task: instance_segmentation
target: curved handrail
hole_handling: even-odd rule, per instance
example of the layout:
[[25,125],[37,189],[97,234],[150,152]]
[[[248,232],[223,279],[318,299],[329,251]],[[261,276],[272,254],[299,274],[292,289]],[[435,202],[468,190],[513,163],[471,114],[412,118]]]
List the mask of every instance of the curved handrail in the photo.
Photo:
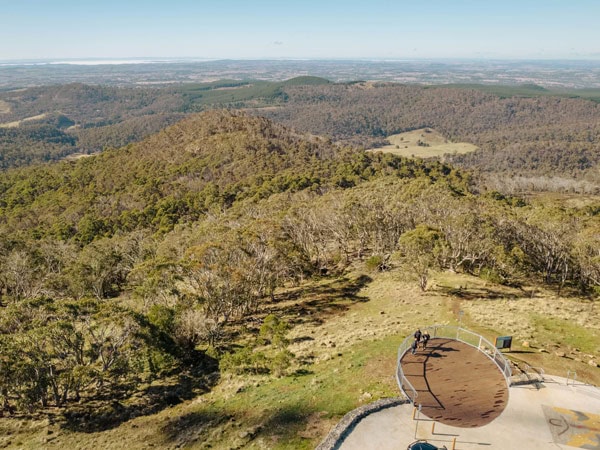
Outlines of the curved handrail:
[[[493,344],[481,335],[460,327],[447,325],[433,325],[422,329],[428,331],[432,339],[437,338],[447,338],[459,341],[476,348],[493,361],[497,366],[504,376],[508,386],[510,386],[510,379],[512,372],[509,361],[504,356]],[[401,360],[411,346],[414,338],[411,334],[400,344],[398,351],[396,377],[399,388],[410,401],[414,404],[418,394],[413,386],[405,376],[402,367]],[[408,392],[404,387],[408,387]]]
[[[398,354],[396,376],[397,383],[400,389],[409,400],[414,404],[418,394],[416,390],[409,381],[404,375],[402,368],[401,361],[403,357],[410,347],[412,343],[412,336],[408,336],[401,344],[398,350]],[[408,393],[407,390],[404,389],[403,385],[406,385],[412,394],[412,398]]]

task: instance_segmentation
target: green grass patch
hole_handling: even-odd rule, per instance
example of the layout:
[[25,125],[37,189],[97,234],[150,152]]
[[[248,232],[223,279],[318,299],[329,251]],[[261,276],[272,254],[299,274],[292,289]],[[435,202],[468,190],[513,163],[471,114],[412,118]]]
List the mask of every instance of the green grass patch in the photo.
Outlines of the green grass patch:
[[[186,434],[184,429],[209,424],[201,439],[205,445],[209,443],[214,448],[229,448],[233,446],[258,447],[267,442],[270,448],[283,449],[293,448],[300,449],[314,448],[327,432],[343,415],[364,403],[368,403],[381,398],[396,396],[400,394],[393,378],[396,359],[396,351],[402,337],[391,336],[384,339],[361,343],[334,355],[328,360],[301,367],[293,374],[280,378],[264,377],[232,378],[231,382],[239,382],[243,384],[233,396],[220,396],[213,402],[201,404],[186,412],[184,421],[178,417],[177,422],[165,427],[165,441],[174,441],[174,435]],[[217,428],[223,430],[211,437],[211,431]],[[314,421],[318,423],[318,430],[311,430]]]
[[432,89],[443,88],[473,89],[498,96],[502,98],[519,97],[532,98],[544,96],[554,96],[568,98],[579,98],[589,100],[596,102],[600,102],[600,89],[596,88],[568,89],[569,88],[552,89],[548,89],[535,84],[512,85],[494,85],[472,84],[448,84],[441,86],[439,85],[427,86]]
[[597,329],[585,328],[564,319],[533,314],[532,321],[536,329],[537,334],[536,339],[540,342],[555,342],[560,345],[578,349],[583,352],[588,353],[592,353],[597,352],[600,347],[600,333]]
[[222,80],[206,83],[185,84],[174,89],[182,94],[185,100],[184,110],[197,111],[202,110],[209,106],[232,106],[239,107],[250,106],[257,107],[285,101],[286,96],[283,89],[288,86],[329,84],[328,80],[322,78],[309,76],[302,76],[279,82],[275,82],[255,80]]

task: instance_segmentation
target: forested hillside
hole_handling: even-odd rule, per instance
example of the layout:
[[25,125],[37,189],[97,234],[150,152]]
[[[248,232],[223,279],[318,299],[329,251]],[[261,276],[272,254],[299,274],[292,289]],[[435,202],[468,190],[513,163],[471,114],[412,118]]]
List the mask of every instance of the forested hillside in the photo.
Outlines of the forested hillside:
[[600,161],[600,105],[588,100],[564,98],[556,96],[522,97],[502,97],[477,90],[450,88],[357,83],[346,85],[293,87],[285,90],[289,100],[284,107],[261,113],[277,121],[317,134],[370,146],[389,135],[415,129],[431,127],[453,142],[468,142],[477,145],[482,150],[466,155],[458,155],[451,158],[456,164],[495,173],[548,175],[587,178],[597,184],[600,179],[598,168]]
[[304,132],[325,136],[348,145],[368,147],[383,144],[388,135],[426,127],[434,129],[450,141],[474,143],[480,150],[467,155],[450,155],[446,158],[460,166],[481,171],[484,180],[495,180],[496,189],[508,190],[509,174],[518,192],[530,189],[573,190],[590,193],[597,192],[600,178],[599,103],[578,97],[578,91],[558,92],[530,88],[499,88],[429,87],[388,83],[362,83],[333,84],[317,77],[300,77],[283,82],[245,81],[225,80],[211,83],[187,84],[158,88],[120,88],[79,85],[53,86],[6,92],[0,95],[0,168],[6,168],[59,159],[75,153],[88,154],[138,141],[190,113],[214,108],[245,109]]
[[186,114],[214,108],[228,108],[256,107],[280,103],[285,100],[284,87],[298,85],[312,85],[327,84],[328,80],[306,76],[279,82],[223,80],[209,83],[193,83],[157,88],[144,87],[128,88],[74,84],[39,87],[0,93],[0,169],[57,160],[76,153],[89,154],[98,152],[106,148],[114,148],[138,141],[174,123]]
[[[153,414],[170,404],[210,391],[224,374],[282,377],[308,373],[314,360],[296,357],[288,348],[288,324],[277,310],[293,317],[309,314],[304,308],[285,310],[291,288],[309,280],[340,280],[351,265],[378,273],[399,267],[423,292],[429,288],[432,271],[450,270],[518,290],[522,283],[542,284],[555,291],[597,300],[600,276],[600,204],[572,209],[538,205],[496,193],[472,193],[470,176],[447,165],[349,149],[318,137],[301,135],[266,119],[222,110],[192,116],[140,142],[78,160],[0,172],[0,411],[7,416],[56,408],[66,427],[87,432],[107,430],[136,415]],[[331,290],[324,288],[322,303],[306,303],[322,315],[339,307],[326,301]],[[346,289],[350,297],[370,280],[365,275]],[[252,325],[260,312],[260,326]]]
[[181,111],[183,100],[171,93],[153,89],[124,89],[102,86],[89,86],[81,84],[32,88],[4,93],[0,96],[6,108],[4,113],[0,115],[0,169],[60,159],[75,153],[91,154],[109,147],[119,147],[152,134],[183,117]]

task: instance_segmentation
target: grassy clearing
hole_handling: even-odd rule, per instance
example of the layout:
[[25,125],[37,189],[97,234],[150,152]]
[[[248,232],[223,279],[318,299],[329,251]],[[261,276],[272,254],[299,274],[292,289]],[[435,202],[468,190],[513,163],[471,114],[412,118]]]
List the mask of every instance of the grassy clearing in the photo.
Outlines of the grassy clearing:
[[7,114],[11,112],[10,104],[5,101],[1,100],[0,101],[0,114]]
[[0,124],[0,128],[15,128],[20,126],[23,122],[27,122],[32,121],[45,119],[44,118],[48,115],[44,113],[38,115],[29,117],[16,121]]
[[600,386],[600,369],[589,364],[590,360],[600,364],[600,308],[593,302],[587,299],[557,296],[555,292],[539,286],[524,286],[520,288],[514,288],[491,284],[474,277],[454,274],[441,274],[438,279],[439,286],[455,298],[456,307],[464,311],[463,324],[467,327],[480,333],[492,341],[498,336],[513,335],[512,350],[505,356],[517,363],[526,363],[533,367],[541,367],[548,373],[566,377],[568,371],[576,371],[580,380]]
[[[451,273],[433,274],[429,292],[421,293],[414,282],[407,282],[399,270],[385,273],[353,273],[344,278],[323,280],[279,293],[276,302],[267,304],[261,314],[236,326],[252,328],[270,312],[282,317],[292,325],[288,338],[296,361],[286,376],[279,378],[264,375],[240,376],[224,373],[212,391],[149,415],[136,417],[105,431],[84,433],[66,428],[58,415],[33,419],[0,418],[0,448],[101,448],[124,449],[163,448],[221,449],[240,448],[313,449],[344,414],[362,404],[399,394],[394,377],[397,347],[416,327],[440,323],[457,324],[459,310],[464,312],[462,324],[492,339],[499,335],[514,335],[513,351],[506,356],[517,362],[543,368],[549,373],[565,376],[567,370],[577,370],[579,380],[600,384],[600,369],[587,365],[587,356],[600,357],[600,316],[591,304],[580,299],[558,298],[538,287],[515,288],[492,284],[471,276]],[[524,340],[529,340],[529,348],[522,345]]]
[[578,208],[583,208],[600,204],[600,195],[593,195],[591,194],[587,195],[571,193],[553,192],[531,192],[524,195],[526,199],[535,204],[550,205],[554,205],[559,207]]
[[396,154],[405,157],[416,157],[420,158],[441,157],[446,154],[460,154],[472,152],[478,149],[475,145],[467,143],[451,143],[435,130],[428,128],[421,129],[389,136],[387,139],[390,143],[390,145],[374,149],[370,149],[370,151],[379,151]]

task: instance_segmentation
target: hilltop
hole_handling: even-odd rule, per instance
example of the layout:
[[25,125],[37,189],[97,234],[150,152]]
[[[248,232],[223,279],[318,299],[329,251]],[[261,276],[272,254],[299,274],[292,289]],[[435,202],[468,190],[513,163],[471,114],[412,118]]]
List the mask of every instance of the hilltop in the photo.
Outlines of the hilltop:
[[[96,237],[146,227],[170,230],[175,224],[197,219],[213,207],[227,207],[245,198],[265,198],[275,193],[336,186],[351,186],[391,166],[390,171],[398,163],[389,158],[362,155],[358,152],[334,145],[324,139],[297,134],[265,119],[230,112],[214,111],[190,117],[136,144],[106,151],[93,157],[51,165],[39,166],[4,173],[0,181],[0,203],[3,213],[0,225],[12,230],[30,230],[38,237],[51,235],[64,239],[74,237],[87,243]],[[424,165],[404,161],[411,171],[423,171],[440,164]],[[87,231],[91,226],[93,235],[83,236]]]

